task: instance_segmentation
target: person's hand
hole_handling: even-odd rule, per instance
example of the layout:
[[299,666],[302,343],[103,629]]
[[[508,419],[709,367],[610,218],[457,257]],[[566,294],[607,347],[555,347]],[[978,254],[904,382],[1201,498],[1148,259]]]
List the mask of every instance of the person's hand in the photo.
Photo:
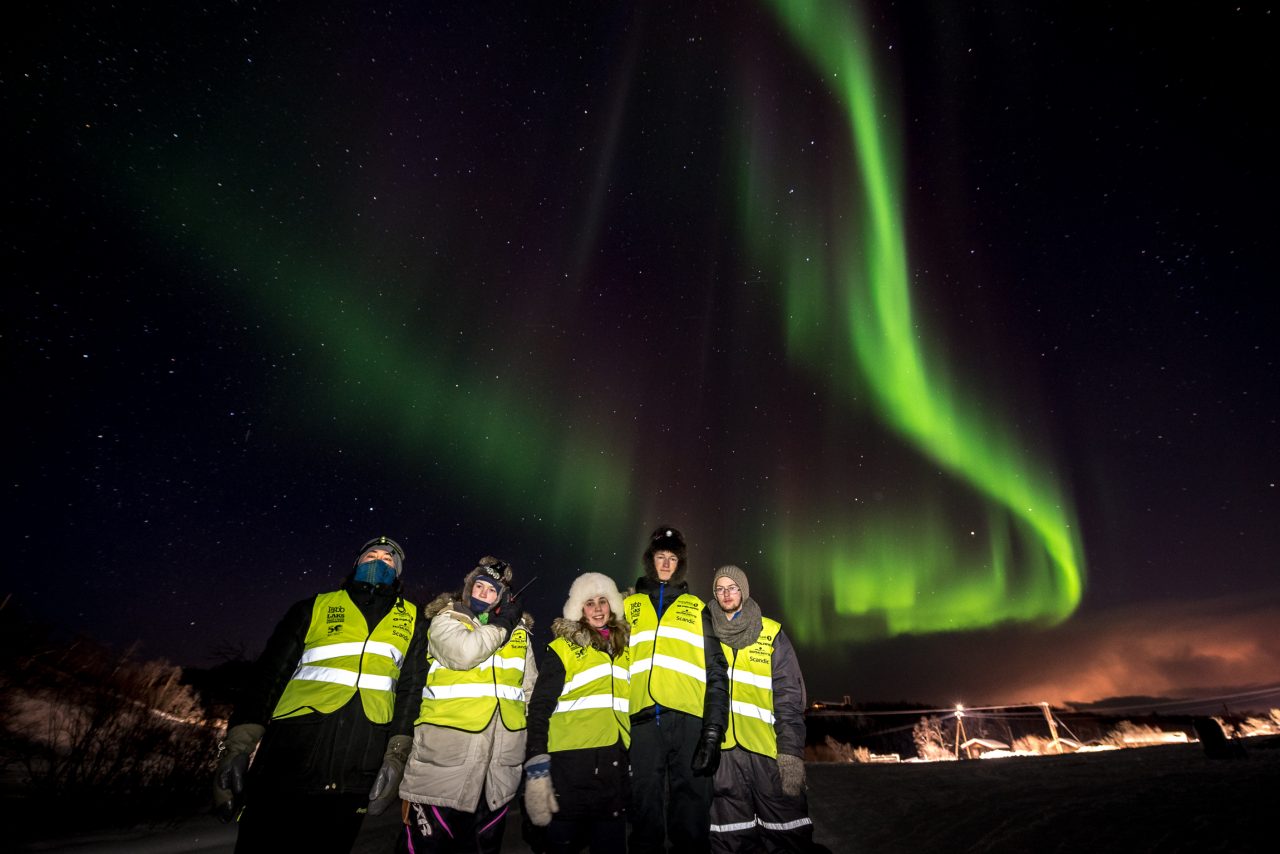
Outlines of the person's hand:
[[250,757],[265,732],[265,728],[257,724],[242,724],[231,728],[223,742],[214,782],[214,799],[215,809],[223,821],[230,821],[235,812],[235,800],[242,795]]
[[720,759],[720,747],[723,736],[723,731],[721,727],[714,725],[705,725],[702,730],[693,755],[691,766],[694,774],[698,776],[713,776],[718,767]]
[[508,635],[513,631],[520,618],[520,610],[508,586],[500,595],[496,602],[489,611],[488,624],[498,626],[507,630]]
[[396,735],[389,739],[383,762],[376,776],[369,795],[368,815],[380,815],[394,802],[399,801],[399,788],[413,741],[412,737],[407,735]]
[[559,808],[550,777],[550,758],[548,754],[540,754],[529,759],[525,764],[526,779],[524,801],[526,814],[535,826],[544,827],[550,824],[553,815]]
[[777,758],[778,768],[781,781],[781,787],[784,794],[790,797],[795,797],[805,793],[806,771],[803,759],[797,756],[786,754],[779,754]]

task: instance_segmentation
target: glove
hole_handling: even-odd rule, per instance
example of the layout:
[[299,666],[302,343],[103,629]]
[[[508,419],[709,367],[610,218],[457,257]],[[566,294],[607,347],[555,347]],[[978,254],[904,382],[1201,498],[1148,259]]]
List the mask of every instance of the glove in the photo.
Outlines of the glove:
[[508,589],[503,591],[499,598],[489,612],[488,624],[497,626],[506,629],[509,635],[514,629],[520,618],[520,611],[511,595],[510,590]]
[[529,759],[525,764],[526,779],[524,800],[525,812],[533,824],[539,827],[544,827],[550,824],[553,815],[559,808],[550,777],[550,758],[548,754],[540,754]]
[[221,746],[221,752],[214,782],[214,808],[225,823],[234,817],[235,799],[242,795],[250,757],[265,732],[265,728],[257,724],[242,724],[230,729]]
[[694,752],[691,765],[693,773],[698,776],[713,776],[718,767],[720,759],[720,747],[723,736],[723,728],[716,725],[705,725],[702,730]]
[[781,780],[781,787],[784,794],[789,797],[801,796],[805,792],[806,771],[803,759],[794,755],[784,754],[779,754],[777,758],[778,769]]
[[369,795],[368,815],[380,815],[394,802],[399,801],[399,787],[403,776],[406,763],[413,744],[413,736],[397,735],[389,739],[383,762],[376,776]]

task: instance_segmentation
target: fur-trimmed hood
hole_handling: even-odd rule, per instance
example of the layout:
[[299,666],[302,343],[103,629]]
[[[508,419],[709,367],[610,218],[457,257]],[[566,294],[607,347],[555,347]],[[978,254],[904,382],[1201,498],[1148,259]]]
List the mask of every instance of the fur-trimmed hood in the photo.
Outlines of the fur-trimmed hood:
[[562,638],[580,647],[597,649],[615,658],[628,647],[630,628],[629,624],[617,614],[612,614],[607,627],[610,633],[607,638],[584,621],[559,618],[554,619],[551,625],[551,632],[554,638]]
[[[459,600],[456,593],[445,592],[439,595],[425,606],[422,610],[422,615],[428,619],[432,619],[447,611],[452,611],[460,618],[468,618],[478,621],[468,605]],[[532,630],[535,620],[529,612],[522,612],[520,626],[528,630]]]

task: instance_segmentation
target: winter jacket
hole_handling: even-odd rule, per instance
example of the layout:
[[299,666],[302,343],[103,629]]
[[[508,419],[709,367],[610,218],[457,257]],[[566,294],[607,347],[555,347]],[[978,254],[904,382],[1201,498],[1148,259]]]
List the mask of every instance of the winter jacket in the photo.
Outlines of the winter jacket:
[[[496,707],[485,729],[475,733],[424,722],[415,726],[413,747],[400,788],[400,796],[407,801],[452,808],[475,813],[483,791],[489,808],[496,810],[514,797],[522,777],[527,730],[509,731]],[[432,620],[426,655],[452,670],[471,670],[498,652],[508,641],[507,629],[480,623],[466,606],[446,593],[427,606],[423,613]],[[526,703],[539,674],[530,644],[525,652],[523,690]],[[533,621],[526,615],[520,624],[527,632]]]
[[273,719],[289,718],[318,713],[333,713],[359,691],[366,717],[376,723],[389,723],[394,715],[395,689],[416,622],[417,606],[407,602],[392,609],[379,623],[368,626],[347,591],[341,590],[317,596],[302,655],[273,712]]
[[[774,719],[772,728],[776,739],[776,752],[771,752],[769,745],[752,743],[750,732],[737,733],[738,717],[731,715],[732,728],[725,731],[725,745],[736,740],[740,743],[731,746],[752,750],[774,758],[778,753],[803,757],[805,740],[804,708],[807,702],[803,678],[793,646],[777,622],[766,618],[759,638],[751,645],[738,650],[725,646],[732,673],[735,659],[742,658],[742,671],[747,672],[746,657],[754,651],[771,646],[770,662],[771,668],[771,710]],[[731,696],[735,704],[749,695],[754,701],[759,694],[751,690],[750,685],[731,679]]]
[[[229,723],[231,727],[250,722],[267,727],[246,783],[246,803],[274,793],[299,795],[318,792],[367,793],[382,762],[388,739],[394,735],[411,733],[425,676],[426,619],[418,617],[396,686],[392,720],[379,725],[368,720],[359,691],[342,706],[329,714],[313,713],[272,721],[273,713],[302,656],[317,597],[311,597],[293,605],[275,629],[256,664],[249,685]],[[354,582],[344,588],[369,626],[377,625],[392,609],[409,607],[391,588]]]
[[[529,730],[527,757],[550,753],[552,786],[556,794],[560,810],[555,816],[559,820],[595,819],[622,813],[629,799],[629,760],[622,730],[617,729],[614,743],[603,746],[549,752],[550,721],[564,693],[566,670],[561,656],[549,644],[540,660],[538,680],[528,710]],[[580,622],[559,618],[552,622],[552,635],[570,644],[570,650],[591,649],[604,661],[609,661],[610,648]],[[616,618],[610,625],[611,631],[627,633],[627,623]],[[627,659],[625,643],[621,653],[615,661]]]
[[[702,627],[706,682],[701,720],[704,726],[717,725],[723,729],[727,724],[729,701],[729,693],[726,662],[719,640],[715,634],[710,615],[702,608]],[[687,581],[660,583],[645,576],[641,576],[636,582],[636,593],[648,595],[659,621],[674,601],[680,596],[688,593]],[[637,725],[651,720],[658,715],[678,712],[655,705],[651,705],[631,715],[633,729]],[[633,688],[638,684],[633,672]],[[637,664],[633,659],[632,668]]]

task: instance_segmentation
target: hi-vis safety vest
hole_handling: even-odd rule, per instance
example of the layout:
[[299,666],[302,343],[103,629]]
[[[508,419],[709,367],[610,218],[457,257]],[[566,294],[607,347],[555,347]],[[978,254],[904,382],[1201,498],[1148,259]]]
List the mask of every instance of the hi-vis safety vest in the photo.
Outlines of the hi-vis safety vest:
[[591,647],[584,648],[560,636],[549,645],[564,664],[565,682],[556,707],[549,720],[548,751],[552,752],[614,745],[621,736],[625,748],[630,744],[630,725],[629,650],[624,650],[615,661],[606,653]]
[[344,589],[315,596],[312,617],[299,661],[273,712],[273,719],[291,718],[313,713],[332,713],[343,707],[358,690],[366,717],[373,723],[387,723],[392,720],[396,685],[413,633],[417,611],[415,604],[400,599],[371,632],[362,613]]
[[429,669],[423,692],[423,699],[415,725],[424,723],[471,732],[480,732],[487,727],[497,707],[506,730],[515,731],[526,729],[526,702],[523,687],[526,654],[529,642],[528,632],[522,625],[512,631],[507,643],[487,659],[469,670],[461,671],[448,669],[428,654]]
[[623,610],[632,627],[629,644],[631,688],[629,709],[632,715],[657,703],[699,717],[703,714],[706,679],[705,654],[702,618],[703,602],[686,593],[679,596],[668,606],[660,621],[648,595],[636,594],[626,597]]
[[780,622],[767,618],[762,618],[763,627],[760,635],[752,645],[740,650],[721,644],[728,663],[731,706],[728,726],[721,747],[725,750],[737,747],[772,758],[777,758],[777,746],[772,685],[772,658],[775,640],[780,630]]

